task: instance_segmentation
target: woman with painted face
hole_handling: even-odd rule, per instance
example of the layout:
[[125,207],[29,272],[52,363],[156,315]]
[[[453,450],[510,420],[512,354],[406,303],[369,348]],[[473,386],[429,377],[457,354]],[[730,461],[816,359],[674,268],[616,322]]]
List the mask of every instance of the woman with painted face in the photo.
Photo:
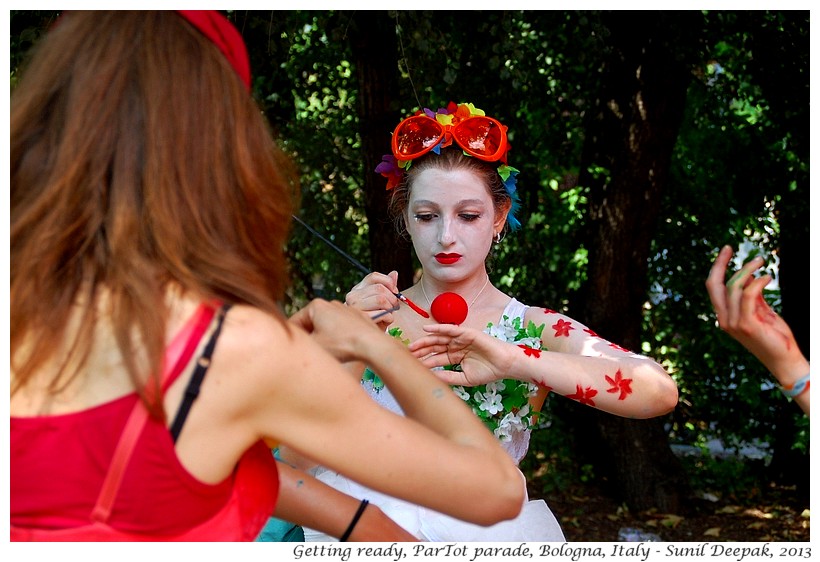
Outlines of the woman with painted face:
[[[507,231],[517,229],[516,169],[508,165],[506,127],[469,103],[452,104],[435,112],[425,109],[403,120],[393,132],[391,152],[376,170],[386,177],[392,194],[391,211],[399,228],[410,237],[423,272],[411,286],[401,285],[396,273],[370,273],[346,295],[346,304],[372,314],[396,308],[398,291],[430,313],[428,318],[405,305],[381,317],[382,327],[402,341],[473,409],[518,464],[526,454],[536,415],[550,392],[623,417],[648,418],[669,413],[677,403],[677,386],[663,368],[654,361],[601,338],[581,322],[544,306],[528,306],[491,284],[485,264],[494,244],[500,243]],[[375,494],[330,471],[316,470],[318,478],[357,497],[368,497],[406,529],[421,539],[441,541],[561,541],[565,539],[557,521],[543,501],[526,501],[520,517],[489,527],[464,524],[444,515]],[[377,375],[366,368],[361,382],[375,400],[392,411],[403,412]]]

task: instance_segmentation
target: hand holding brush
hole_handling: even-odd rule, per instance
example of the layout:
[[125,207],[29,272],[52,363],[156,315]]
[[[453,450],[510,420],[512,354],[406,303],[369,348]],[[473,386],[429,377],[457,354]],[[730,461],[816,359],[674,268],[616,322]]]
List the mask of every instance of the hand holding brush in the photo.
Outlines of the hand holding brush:
[[[372,271],[322,235],[317,231],[299,218],[292,214],[293,219],[304,227],[310,232],[350,262],[354,266],[368,276]],[[414,303],[400,292],[393,292],[394,296],[407,305],[418,314],[425,318],[429,318],[429,313],[424,310]],[[386,310],[383,315],[393,311],[391,310]],[[378,318],[380,315],[376,315]]]

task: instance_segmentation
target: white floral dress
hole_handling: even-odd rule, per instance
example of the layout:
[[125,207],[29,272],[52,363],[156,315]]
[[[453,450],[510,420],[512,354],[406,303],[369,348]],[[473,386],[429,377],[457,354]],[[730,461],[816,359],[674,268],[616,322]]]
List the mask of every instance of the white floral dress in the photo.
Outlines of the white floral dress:
[[[566,541],[560,525],[543,499],[529,501],[526,495],[526,482],[522,473],[522,484],[525,488],[525,498],[522,510],[516,518],[486,527],[462,521],[441,513],[381,493],[360,485],[333,471],[319,467],[312,472],[318,479],[335,488],[356,498],[367,499],[408,531],[420,539],[428,541],[487,542],[541,542]],[[502,412],[494,432],[517,465],[528,451],[531,429],[520,421],[521,412],[517,417],[504,416]],[[487,329],[488,333],[506,341],[512,341],[509,323],[517,318],[522,323],[527,306],[512,298],[507,306],[497,327]],[[396,413],[403,414],[402,410],[388,389],[372,379],[362,381],[365,390],[382,406]],[[480,396],[475,397],[473,405],[481,403],[488,407],[493,403],[495,388],[491,383]],[[337,539],[305,527],[305,541],[333,542]],[[455,387],[456,393],[475,392],[471,388]],[[476,490],[476,501],[480,501],[481,491]]]

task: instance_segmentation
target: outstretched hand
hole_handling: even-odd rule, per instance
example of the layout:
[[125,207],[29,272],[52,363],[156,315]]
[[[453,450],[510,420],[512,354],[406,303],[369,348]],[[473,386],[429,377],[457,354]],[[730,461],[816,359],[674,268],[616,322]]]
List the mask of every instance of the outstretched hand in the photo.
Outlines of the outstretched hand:
[[437,370],[433,373],[445,383],[452,385],[474,386],[491,382],[502,378],[501,373],[508,372],[509,357],[505,352],[505,344],[487,333],[470,328],[449,324],[434,324],[423,327],[429,334],[418,339],[410,344],[408,348],[427,368],[442,367],[450,365],[455,366],[455,370]]
[[718,320],[719,327],[739,342],[754,355],[770,370],[776,371],[789,356],[800,353],[790,327],[778,314],[773,311],[763,296],[763,289],[771,280],[771,276],[766,274],[756,278],[754,274],[763,264],[762,257],[756,257],[748,262],[724,283],[728,264],[733,254],[732,248],[726,245],[720,251],[711,269],[706,282],[706,287]]

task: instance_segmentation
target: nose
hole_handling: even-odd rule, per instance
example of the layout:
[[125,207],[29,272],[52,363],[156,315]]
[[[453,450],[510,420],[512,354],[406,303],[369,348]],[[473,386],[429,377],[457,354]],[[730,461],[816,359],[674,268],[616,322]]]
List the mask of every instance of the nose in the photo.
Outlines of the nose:
[[442,247],[446,247],[452,245],[455,241],[453,230],[453,225],[451,220],[445,217],[440,223],[438,238],[439,243]]

